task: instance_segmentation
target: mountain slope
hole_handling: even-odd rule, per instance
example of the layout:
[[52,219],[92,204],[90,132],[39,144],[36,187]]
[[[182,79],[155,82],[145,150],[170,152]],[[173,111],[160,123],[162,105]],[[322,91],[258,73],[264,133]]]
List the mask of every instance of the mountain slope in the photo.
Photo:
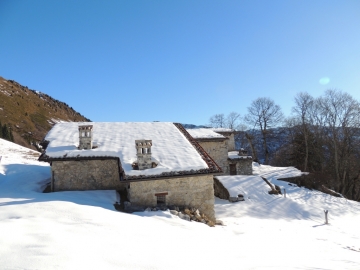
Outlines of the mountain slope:
[[0,78],[0,122],[7,125],[11,128],[14,138],[15,143],[28,147],[34,148],[33,143],[40,141],[55,123],[61,121],[90,121],[65,103],[57,100],[43,93],[29,89],[27,86],[23,86],[12,80],[7,80],[1,77]]

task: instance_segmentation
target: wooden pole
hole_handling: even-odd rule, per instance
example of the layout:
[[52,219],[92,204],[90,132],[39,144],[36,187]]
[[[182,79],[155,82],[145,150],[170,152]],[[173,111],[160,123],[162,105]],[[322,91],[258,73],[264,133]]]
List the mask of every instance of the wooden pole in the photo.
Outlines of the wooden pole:
[[286,189],[284,187],[284,198],[286,198]]
[[328,224],[328,210],[324,210],[325,216],[325,224]]

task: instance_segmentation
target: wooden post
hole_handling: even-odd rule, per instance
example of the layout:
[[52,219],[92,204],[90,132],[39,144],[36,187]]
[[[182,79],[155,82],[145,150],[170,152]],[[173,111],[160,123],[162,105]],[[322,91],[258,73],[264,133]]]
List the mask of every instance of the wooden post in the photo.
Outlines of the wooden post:
[[286,189],[284,187],[284,198],[286,198]]
[[52,171],[51,184],[51,192],[54,192],[54,171]]
[[328,224],[328,210],[324,210],[325,216],[325,224]]

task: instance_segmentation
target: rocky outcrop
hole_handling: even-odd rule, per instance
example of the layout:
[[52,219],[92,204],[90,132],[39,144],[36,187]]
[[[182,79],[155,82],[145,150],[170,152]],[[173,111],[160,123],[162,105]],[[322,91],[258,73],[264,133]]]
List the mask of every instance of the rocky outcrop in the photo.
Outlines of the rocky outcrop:
[[211,227],[214,227],[216,223],[216,220],[215,222],[207,217],[205,214],[200,212],[199,209],[193,208],[185,208],[181,209],[177,207],[176,208],[176,209],[169,211],[174,215],[179,216],[180,218],[185,220],[190,221],[200,222],[206,224]]
[[193,221],[203,223],[213,228],[215,225],[220,225],[224,226],[224,223],[220,220],[213,220],[203,213],[198,209],[193,207],[181,206],[167,206],[145,207],[141,206],[133,205],[129,201],[125,201],[122,208],[118,202],[114,204],[115,209],[119,211],[130,213],[137,212],[163,211],[170,210],[170,214],[177,216],[182,219],[188,221]]

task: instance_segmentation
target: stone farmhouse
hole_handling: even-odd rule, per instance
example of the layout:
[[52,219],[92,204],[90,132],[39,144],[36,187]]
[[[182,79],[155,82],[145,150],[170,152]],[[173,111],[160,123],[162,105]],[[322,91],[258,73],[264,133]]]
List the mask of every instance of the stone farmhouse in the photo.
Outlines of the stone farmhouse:
[[208,129],[206,128],[200,128],[198,129],[186,129],[190,134],[201,146],[215,161],[221,168],[224,175],[252,175],[252,157],[247,155],[247,151],[243,149],[237,150],[235,148],[235,142],[234,135],[235,131],[231,129],[219,128]]
[[144,206],[169,205],[185,206],[197,208],[215,223],[213,176],[223,172],[214,160],[193,137],[180,124],[159,122],[135,123],[131,122],[125,123],[83,122],[85,123],[66,122],[68,123],[57,123],[46,136],[42,144],[45,150],[38,160],[50,162],[52,172],[51,191],[82,190],[103,190],[107,189],[120,190],[126,189],[132,205]]

